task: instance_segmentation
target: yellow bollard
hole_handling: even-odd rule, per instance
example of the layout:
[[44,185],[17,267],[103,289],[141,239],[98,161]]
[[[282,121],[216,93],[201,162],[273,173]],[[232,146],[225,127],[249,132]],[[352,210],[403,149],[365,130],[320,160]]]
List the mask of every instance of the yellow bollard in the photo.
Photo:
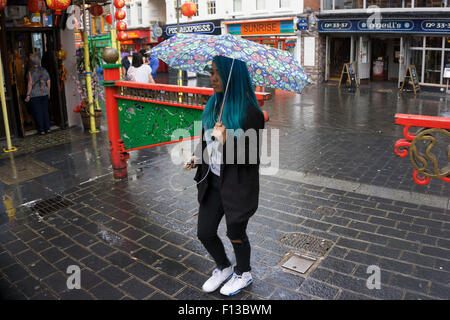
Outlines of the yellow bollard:
[[11,152],[18,151],[16,147],[12,146],[8,117],[6,105],[6,101],[5,97],[4,88],[3,66],[1,57],[1,53],[0,55],[0,99],[1,103],[4,122],[6,138],[7,142],[7,149],[3,148],[4,153],[5,152]]
[[84,61],[86,76],[86,84],[88,99],[89,110],[90,116],[90,126],[91,128],[89,132],[92,133],[97,133],[100,131],[96,129],[95,124],[95,116],[93,96],[92,90],[91,69],[90,67],[89,50],[88,34],[85,30],[83,33],[84,37],[83,36],[84,42]]

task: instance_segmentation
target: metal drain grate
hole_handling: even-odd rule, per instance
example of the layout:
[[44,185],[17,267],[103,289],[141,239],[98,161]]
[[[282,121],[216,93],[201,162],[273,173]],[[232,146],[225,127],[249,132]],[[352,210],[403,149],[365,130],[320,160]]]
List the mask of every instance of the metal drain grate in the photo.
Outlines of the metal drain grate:
[[326,216],[331,216],[335,214],[337,212],[336,209],[328,207],[325,207],[321,206],[314,211],[317,213]]
[[299,233],[287,233],[282,236],[279,241],[285,245],[290,246],[308,253],[318,256],[324,256],[329,249],[330,249],[334,242],[327,240],[318,238],[303,234]]
[[31,209],[36,212],[37,212],[41,215],[39,216],[44,216],[51,213],[67,207],[73,204],[72,202],[59,196],[56,197],[51,199],[42,200],[35,203]]

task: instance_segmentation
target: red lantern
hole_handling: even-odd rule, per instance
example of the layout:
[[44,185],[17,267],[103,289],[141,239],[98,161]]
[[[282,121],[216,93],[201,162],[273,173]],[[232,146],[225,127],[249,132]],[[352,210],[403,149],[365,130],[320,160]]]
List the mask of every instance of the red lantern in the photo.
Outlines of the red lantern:
[[114,0],[114,4],[115,8],[120,9],[124,7],[125,5],[125,0]]
[[116,22],[116,30],[119,31],[125,31],[127,28],[127,24],[123,21],[120,21]]
[[29,0],[28,3],[28,8],[30,12],[34,13],[38,13],[42,12],[45,8],[45,1],[43,0]]
[[197,6],[193,2],[187,1],[182,5],[180,9],[182,14],[183,15],[189,18],[190,18],[196,14],[197,12]]
[[117,34],[117,39],[120,41],[124,41],[128,40],[128,34],[126,32],[122,31]]
[[115,13],[115,19],[117,20],[121,20],[125,19],[126,15],[126,12],[122,9],[118,9]]
[[3,10],[7,3],[7,0],[0,0],[0,10]]
[[71,0],[46,0],[47,6],[51,9],[55,11],[55,15],[61,15],[63,11],[67,9],[71,3]]
[[112,14],[108,14],[105,18],[106,22],[110,25],[112,25]]
[[103,13],[103,7],[101,5],[97,4],[93,4],[90,8],[90,13],[95,17],[101,16]]

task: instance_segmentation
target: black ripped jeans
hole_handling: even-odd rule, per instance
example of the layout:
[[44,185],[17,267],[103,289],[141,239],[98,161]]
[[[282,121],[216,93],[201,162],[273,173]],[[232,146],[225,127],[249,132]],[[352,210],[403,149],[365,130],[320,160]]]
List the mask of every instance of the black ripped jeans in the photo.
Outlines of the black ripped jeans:
[[[223,244],[217,233],[218,227],[223,216],[225,215],[227,221],[227,215],[232,213],[225,214],[222,204],[220,193],[220,182],[219,177],[209,171],[208,178],[208,189],[199,209],[197,236],[216,263],[218,268],[222,270],[232,265],[226,255]],[[227,235],[232,244],[236,258],[236,266],[233,271],[238,275],[251,270],[250,263],[250,258],[251,250],[249,241],[246,232],[248,220],[241,223],[227,224]]]

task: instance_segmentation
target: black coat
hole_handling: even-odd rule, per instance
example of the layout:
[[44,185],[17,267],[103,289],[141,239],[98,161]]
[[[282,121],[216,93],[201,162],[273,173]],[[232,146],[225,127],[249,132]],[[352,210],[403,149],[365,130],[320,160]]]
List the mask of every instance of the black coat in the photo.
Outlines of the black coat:
[[[243,126],[244,134],[238,139],[232,135],[227,136],[226,143],[222,146],[222,163],[220,167],[220,191],[224,210],[231,219],[228,223],[236,223],[244,221],[251,217],[257,211],[259,196],[259,170],[262,129],[264,129],[264,114],[253,107],[249,107],[247,116]],[[200,204],[207,195],[208,185],[208,178],[203,179],[207,173],[209,165],[208,162],[207,145],[204,136],[204,130],[202,130],[201,141],[202,158],[197,148],[196,156],[202,160],[198,167],[194,180],[197,182],[204,180],[197,185],[198,191],[198,200]],[[248,139],[251,133],[247,129],[254,129],[257,134]],[[234,150],[234,154],[227,156],[227,150],[230,155],[230,150]],[[245,146],[245,160],[244,153],[240,152]],[[234,146],[229,142],[234,139]]]

